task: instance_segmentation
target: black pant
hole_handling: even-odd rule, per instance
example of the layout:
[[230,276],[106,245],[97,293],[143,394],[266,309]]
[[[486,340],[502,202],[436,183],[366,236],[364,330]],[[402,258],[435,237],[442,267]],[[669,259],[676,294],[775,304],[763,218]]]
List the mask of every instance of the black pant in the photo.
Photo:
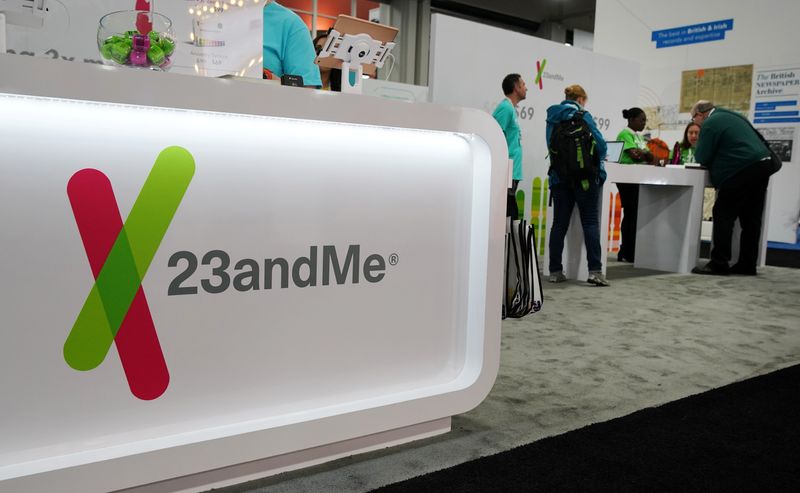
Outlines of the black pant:
[[518,220],[520,216],[516,199],[516,193],[518,186],[519,180],[512,180],[512,188],[508,188],[507,201],[507,212],[506,217],[510,217],[514,220]]
[[756,268],[763,213],[769,177],[768,167],[761,161],[746,168],[724,182],[719,186],[713,210],[713,221],[711,261],[717,268],[726,270],[731,259],[732,236],[735,219],[739,219],[741,229],[739,257],[737,264],[739,269],[754,272]]
[[635,258],[636,236],[638,211],[639,185],[637,184],[618,183],[617,186],[623,210],[623,216],[621,226],[621,236],[620,247],[618,256],[627,260],[632,263]]

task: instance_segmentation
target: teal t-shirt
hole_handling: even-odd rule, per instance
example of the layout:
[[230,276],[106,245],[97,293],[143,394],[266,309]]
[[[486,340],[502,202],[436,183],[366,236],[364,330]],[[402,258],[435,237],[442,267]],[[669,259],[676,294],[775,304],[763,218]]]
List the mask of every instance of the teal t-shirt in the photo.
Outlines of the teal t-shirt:
[[263,68],[269,79],[269,73],[278,78],[285,74],[302,76],[304,85],[311,86],[321,86],[321,80],[318,66],[314,62],[316,55],[308,29],[304,22],[292,11],[272,1],[263,8],[263,39],[262,43],[263,63]]
[[505,136],[507,144],[509,159],[513,160],[513,168],[512,179],[517,180],[522,180],[522,161],[521,134],[517,119],[517,115],[515,110],[509,99],[504,98],[497,106],[492,115],[500,126]]
[[624,151],[627,149],[639,149],[648,151],[647,145],[646,141],[642,135],[635,132],[628,127],[627,127],[618,133],[616,140],[623,142],[623,149],[621,157],[619,161],[620,164],[636,164],[644,161],[635,161],[629,154]]

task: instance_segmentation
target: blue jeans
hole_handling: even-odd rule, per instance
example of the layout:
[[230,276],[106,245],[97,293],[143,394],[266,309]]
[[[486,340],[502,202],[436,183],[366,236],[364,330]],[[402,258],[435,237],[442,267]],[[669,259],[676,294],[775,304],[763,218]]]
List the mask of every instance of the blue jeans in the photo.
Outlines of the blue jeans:
[[565,238],[574,206],[577,204],[583,231],[587,254],[588,268],[589,272],[597,272],[602,270],[599,212],[599,201],[601,187],[595,183],[591,183],[589,188],[586,192],[579,186],[574,186],[560,183],[552,187],[551,194],[553,201],[553,223],[550,234],[549,243],[549,269],[551,273],[563,272],[562,257]]

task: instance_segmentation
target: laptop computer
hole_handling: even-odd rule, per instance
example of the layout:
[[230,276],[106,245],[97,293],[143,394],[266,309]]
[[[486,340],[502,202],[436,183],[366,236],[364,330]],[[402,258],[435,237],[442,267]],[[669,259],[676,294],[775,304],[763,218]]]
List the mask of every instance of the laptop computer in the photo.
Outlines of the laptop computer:
[[605,162],[619,163],[622,154],[624,143],[621,141],[607,141],[607,152]]

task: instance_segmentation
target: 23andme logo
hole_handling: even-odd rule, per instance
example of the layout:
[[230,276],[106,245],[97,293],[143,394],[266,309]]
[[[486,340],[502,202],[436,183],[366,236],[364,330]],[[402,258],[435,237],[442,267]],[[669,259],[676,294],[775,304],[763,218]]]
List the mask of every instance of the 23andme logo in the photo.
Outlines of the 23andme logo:
[[541,91],[543,88],[543,83],[542,78],[543,74],[547,61],[546,59],[542,59],[541,61],[537,60],[536,64],[537,74],[534,83],[538,85]]
[[169,384],[169,374],[142,286],[142,281],[193,176],[195,169],[194,159],[188,151],[180,147],[168,147],[159,154],[124,224],[109,179],[100,170],[84,169],[75,173],[68,182],[67,192],[95,281],[64,345],[64,358],[69,366],[80,371],[92,370],[103,362],[113,341],[116,345],[132,395],[144,400],[152,400],[162,395]]

